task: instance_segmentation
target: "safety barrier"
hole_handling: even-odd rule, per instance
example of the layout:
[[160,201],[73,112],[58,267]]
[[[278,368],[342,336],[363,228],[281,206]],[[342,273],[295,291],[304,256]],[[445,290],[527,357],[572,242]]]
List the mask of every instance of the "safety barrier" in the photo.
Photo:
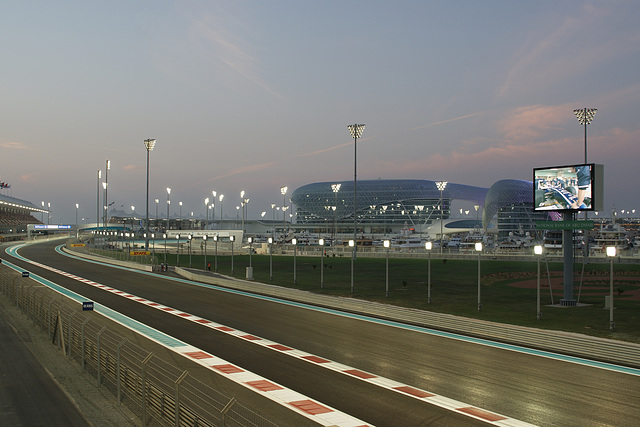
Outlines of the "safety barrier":
[[52,343],[57,346],[65,356],[78,362],[82,370],[91,374],[96,380],[97,386],[106,388],[116,397],[119,405],[124,405],[138,417],[144,426],[276,426],[277,424],[195,378],[188,373],[163,360],[105,326],[100,317],[94,316],[78,307],[77,303],[71,304],[66,298],[44,286],[24,278],[20,273],[0,264],[0,293],[23,312],[48,335]]

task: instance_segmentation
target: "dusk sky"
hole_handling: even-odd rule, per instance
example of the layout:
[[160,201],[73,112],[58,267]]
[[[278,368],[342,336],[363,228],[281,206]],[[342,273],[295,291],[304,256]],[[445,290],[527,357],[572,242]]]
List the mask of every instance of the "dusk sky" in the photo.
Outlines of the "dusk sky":
[[51,223],[74,223],[77,202],[80,215],[95,223],[97,174],[109,158],[109,200],[115,208],[145,215],[146,165],[145,138],[158,139],[150,158],[150,217],[156,216],[154,199],[160,199],[160,216],[166,215],[166,187],[171,187],[172,215],[177,214],[178,201],[183,201],[183,218],[193,211],[198,218],[205,215],[204,198],[222,192],[225,218],[235,218],[241,190],[247,191],[249,219],[257,219],[263,210],[271,218],[271,203],[282,204],[281,185],[293,189],[312,182],[353,180],[354,149],[347,124],[367,124],[358,146],[358,179],[425,179],[488,187],[500,179],[532,179],[532,168],[584,162],[584,131],[572,110],[587,107],[599,109],[588,131],[588,162],[605,164],[605,212],[636,209],[640,217],[640,119],[640,2],[633,0],[553,1],[425,1],[330,1],[326,0],[254,1],[43,1],[5,2],[0,9],[2,80],[0,123],[0,180],[12,186],[1,193],[35,203],[51,203]]

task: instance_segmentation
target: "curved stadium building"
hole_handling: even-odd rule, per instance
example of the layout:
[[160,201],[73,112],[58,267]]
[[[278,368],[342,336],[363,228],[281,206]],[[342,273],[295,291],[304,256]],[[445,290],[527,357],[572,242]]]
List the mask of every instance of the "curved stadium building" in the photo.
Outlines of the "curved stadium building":
[[[451,183],[447,183],[442,192],[435,181],[425,180],[387,180],[380,179],[357,181],[355,207],[358,232],[380,234],[399,231],[405,227],[421,233],[436,222],[443,221],[445,234],[478,228],[493,228],[493,219],[497,213],[497,226],[499,237],[520,228],[526,231],[534,231],[535,220],[547,219],[547,214],[533,213],[532,202],[532,182],[522,180],[500,180],[487,188]],[[342,232],[353,231],[354,201],[354,181],[313,183],[297,188],[290,199],[297,207],[296,222],[302,224],[325,226],[332,224]],[[482,207],[482,220],[452,219],[451,206],[453,201],[465,202]]]

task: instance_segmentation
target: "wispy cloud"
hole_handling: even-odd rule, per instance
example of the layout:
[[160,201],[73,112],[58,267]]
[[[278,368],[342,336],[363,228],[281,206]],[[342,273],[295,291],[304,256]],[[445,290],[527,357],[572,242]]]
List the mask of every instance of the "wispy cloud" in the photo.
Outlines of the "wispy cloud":
[[8,141],[4,142],[0,142],[0,147],[12,150],[32,150],[32,148],[20,142],[17,142]]
[[250,54],[248,49],[242,47],[242,42],[238,37],[234,35],[213,15],[208,15],[194,21],[191,30],[193,37],[201,41],[211,49],[207,54],[216,57],[234,73],[249,81],[263,90],[281,99],[285,98],[273,88],[261,77],[260,72],[259,60]]
[[553,106],[536,105],[521,107],[511,112],[507,113],[505,118],[497,123],[498,131],[501,136],[507,141],[512,141],[531,140],[539,137],[550,130],[556,129],[573,115],[574,104],[564,104]]

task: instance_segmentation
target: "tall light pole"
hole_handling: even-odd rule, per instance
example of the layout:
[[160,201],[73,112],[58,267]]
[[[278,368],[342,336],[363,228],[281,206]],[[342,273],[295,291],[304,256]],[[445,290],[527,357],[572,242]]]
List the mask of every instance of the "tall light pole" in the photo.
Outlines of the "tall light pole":
[[156,198],[155,200],[156,208],[155,218],[156,222],[156,231],[158,231],[159,230],[158,225],[158,213],[159,199]]
[[341,187],[341,183],[336,183],[331,185],[332,191],[334,194],[334,204],[331,208],[333,211],[334,233],[332,241],[332,245],[334,246],[337,232],[337,222],[336,215],[337,203],[337,199],[338,191],[339,193]]
[[348,125],[348,129],[353,139],[354,137],[354,187],[353,191],[354,195],[353,200],[353,217],[354,215],[353,222],[354,226],[353,235],[354,244],[353,249],[352,258],[355,259],[357,254],[357,204],[356,206],[357,200],[357,139],[361,137],[364,130],[365,126],[364,124],[354,124],[352,125]]
[[146,178],[146,223],[145,227],[146,232],[145,241],[145,250],[148,250],[149,242],[149,189],[149,153],[153,150],[156,143],[156,139],[145,139],[144,143],[147,153],[147,159],[146,167],[147,171]]
[[170,198],[171,188],[167,187],[166,189],[167,191],[167,217],[166,230],[167,234],[170,227],[170,202],[171,204]]
[[107,219],[108,206],[107,201],[107,191],[108,183],[106,182],[102,182],[102,185],[105,193],[103,207],[104,212],[103,213],[104,216],[103,221],[103,226],[105,233],[108,228]]
[[584,163],[587,164],[587,125],[591,123],[598,109],[592,108],[586,108],[582,109],[577,109],[573,110],[577,118],[581,125],[584,125]]
[[105,216],[104,223],[105,229],[107,228],[108,220],[108,209],[109,205],[108,200],[108,172],[110,169],[110,160],[106,160],[105,181],[104,186],[105,194],[105,198],[104,202],[105,206]]
[[[98,231],[100,222],[100,186],[101,174],[101,170],[98,170],[97,179],[97,203],[96,224],[96,232]],[[42,205],[44,209],[44,201],[42,201]]]
[[182,227],[182,207],[183,203],[181,200],[179,203],[179,228],[181,231]]
[[447,181],[437,181],[436,185],[441,194],[440,201],[440,209],[441,213],[440,218],[441,231],[440,236],[440,253],[443,253],[443,221],[444,217],[443,210],[444,206],[443,205],[443,192],[445,189],[447,185]]
[[280,188],[280,191],[283,196],[283,208],[282,206],[283,214],[283,234],[284,236],[284,231],[286,228],[286,218],[285,214],[286,206],[286,195],[288,188],[287,186],[284,186]]
[[269,248],[270,260],[270,281],[273,281],[273,268],[272,257],[273,253],[272,249],[273,239],[274,238],[270,237],[268,239]]

